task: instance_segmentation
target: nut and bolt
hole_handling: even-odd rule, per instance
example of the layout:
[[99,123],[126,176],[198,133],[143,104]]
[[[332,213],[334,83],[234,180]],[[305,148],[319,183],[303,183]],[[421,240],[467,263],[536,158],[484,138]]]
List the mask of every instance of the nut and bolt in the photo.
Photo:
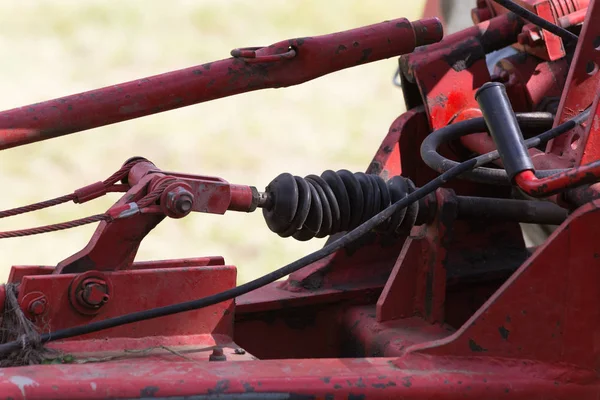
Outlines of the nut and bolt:
[[100,279],[91,278],[83,281],[79,290],[77,293],[77,298],[80,304],[86,307],[94,308],[98,308],[105,304],[110,298],[108,286],[106,282]]
[[27,309],[30,314],[34,316],[38,316],[43,314],[46,310],[47,304],[47,300],[45,296],[41,296],[29,302]]
[[220,347],[216,347],[218,348],[213,349],[212,353],[209,357],[209,361],[225,361],[227,360],[226,356],[225,356],[222,348]]
[[186,189],[182,187],[178,187],[167,193],[166,203],[166,207],[175,218],[180,218],[185,216],[189,214],[192,210],[194,199],[193,194]]

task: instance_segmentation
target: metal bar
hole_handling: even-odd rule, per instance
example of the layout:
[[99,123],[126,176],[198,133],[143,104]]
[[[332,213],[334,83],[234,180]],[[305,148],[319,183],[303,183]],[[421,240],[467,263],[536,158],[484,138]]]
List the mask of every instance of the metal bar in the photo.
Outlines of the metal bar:
[[405,17],[364,27],[328,35],[287,40],[256,50],[253,58],[241,58],[246,53],[238,49],[231,54],[240,56],[167,73],[5,111],[0,113],[0,150],[157,113],[232,95],[261,89],[285,87],[302,83],[339,70],[412,52],[418,46],[438,42],[443,37],[442,26],[437,18],[419,20],[411,23]]
[[530,201],[509,199],[489,198],[462,196],[457,196],[458,204],[458,218],[463,219],[492,219],[510,222],[535,223],[550,225],[561,225],[568,216],[568,211],[560,207],[553,203],[544,201]]

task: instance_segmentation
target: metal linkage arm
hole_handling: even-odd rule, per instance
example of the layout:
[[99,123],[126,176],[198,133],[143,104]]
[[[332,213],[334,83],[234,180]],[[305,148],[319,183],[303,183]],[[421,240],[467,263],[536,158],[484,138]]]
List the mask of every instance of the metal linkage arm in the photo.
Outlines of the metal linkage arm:
[[441,41],[443,35],[441,22],[436,18],[426,19],[410,22],[405,17],[364,27],[327,35],[286,40],[267,47],[236,49],[232,52],[233,58],[226,59],[48,101],[0,112],[0,150],[9,148],[153,114],[254,90],[285,87],[302,83],[339,70],[412,52],[416,47]]

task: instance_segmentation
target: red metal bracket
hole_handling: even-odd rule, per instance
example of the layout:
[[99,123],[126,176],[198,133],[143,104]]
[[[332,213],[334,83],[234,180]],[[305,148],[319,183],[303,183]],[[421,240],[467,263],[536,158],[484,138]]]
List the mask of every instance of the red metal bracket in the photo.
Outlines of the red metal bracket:
[[[129,173],[127,181],[132,187],[107,213],[117,218],[100,224],[86,247],[58,264],[54,274],[79,273],[87,271],[110,271],[130,269],[142,239],[159,223],[166,217],[179,218],[187,215],[192,211],[221,214],[228,210],[251,212],[257,207],[259,198],[257,190],[249,186],[233,185],[220,178],[182,174],[161,171],[148,160],[136,164]],[[144,207],[137,205],[153,193],[156,201]],[[123,213],[133,213],[125,218],[118,218]]]

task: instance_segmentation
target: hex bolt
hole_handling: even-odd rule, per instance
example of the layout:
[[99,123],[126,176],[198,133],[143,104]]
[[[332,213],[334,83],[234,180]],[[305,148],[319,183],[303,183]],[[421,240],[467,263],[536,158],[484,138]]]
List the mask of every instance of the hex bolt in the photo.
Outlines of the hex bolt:
[[177,188],[168,192],[167,197],[166,208],[176,217],[181,217],[185,216],[191,212],[193,206],[194,200],[194,196],[186,189],[181,187],[177,187]]
[[28,310],[29,313],[35,316],[37,316],[41,315],[46,311],[47,301],[45,297],[41,297],[36,299],[35,299],[29,303]]
[[220,347],[218,347],[214,349],[211,355],[209,357],[209,361],[225,361],[227,360],[226,356],[225,356],[222,348]]
[[82,282],[77,298],[83,306],[94,308],[99,308],[109,300],[110,296],[106,282],[98,279],[87,279]]

